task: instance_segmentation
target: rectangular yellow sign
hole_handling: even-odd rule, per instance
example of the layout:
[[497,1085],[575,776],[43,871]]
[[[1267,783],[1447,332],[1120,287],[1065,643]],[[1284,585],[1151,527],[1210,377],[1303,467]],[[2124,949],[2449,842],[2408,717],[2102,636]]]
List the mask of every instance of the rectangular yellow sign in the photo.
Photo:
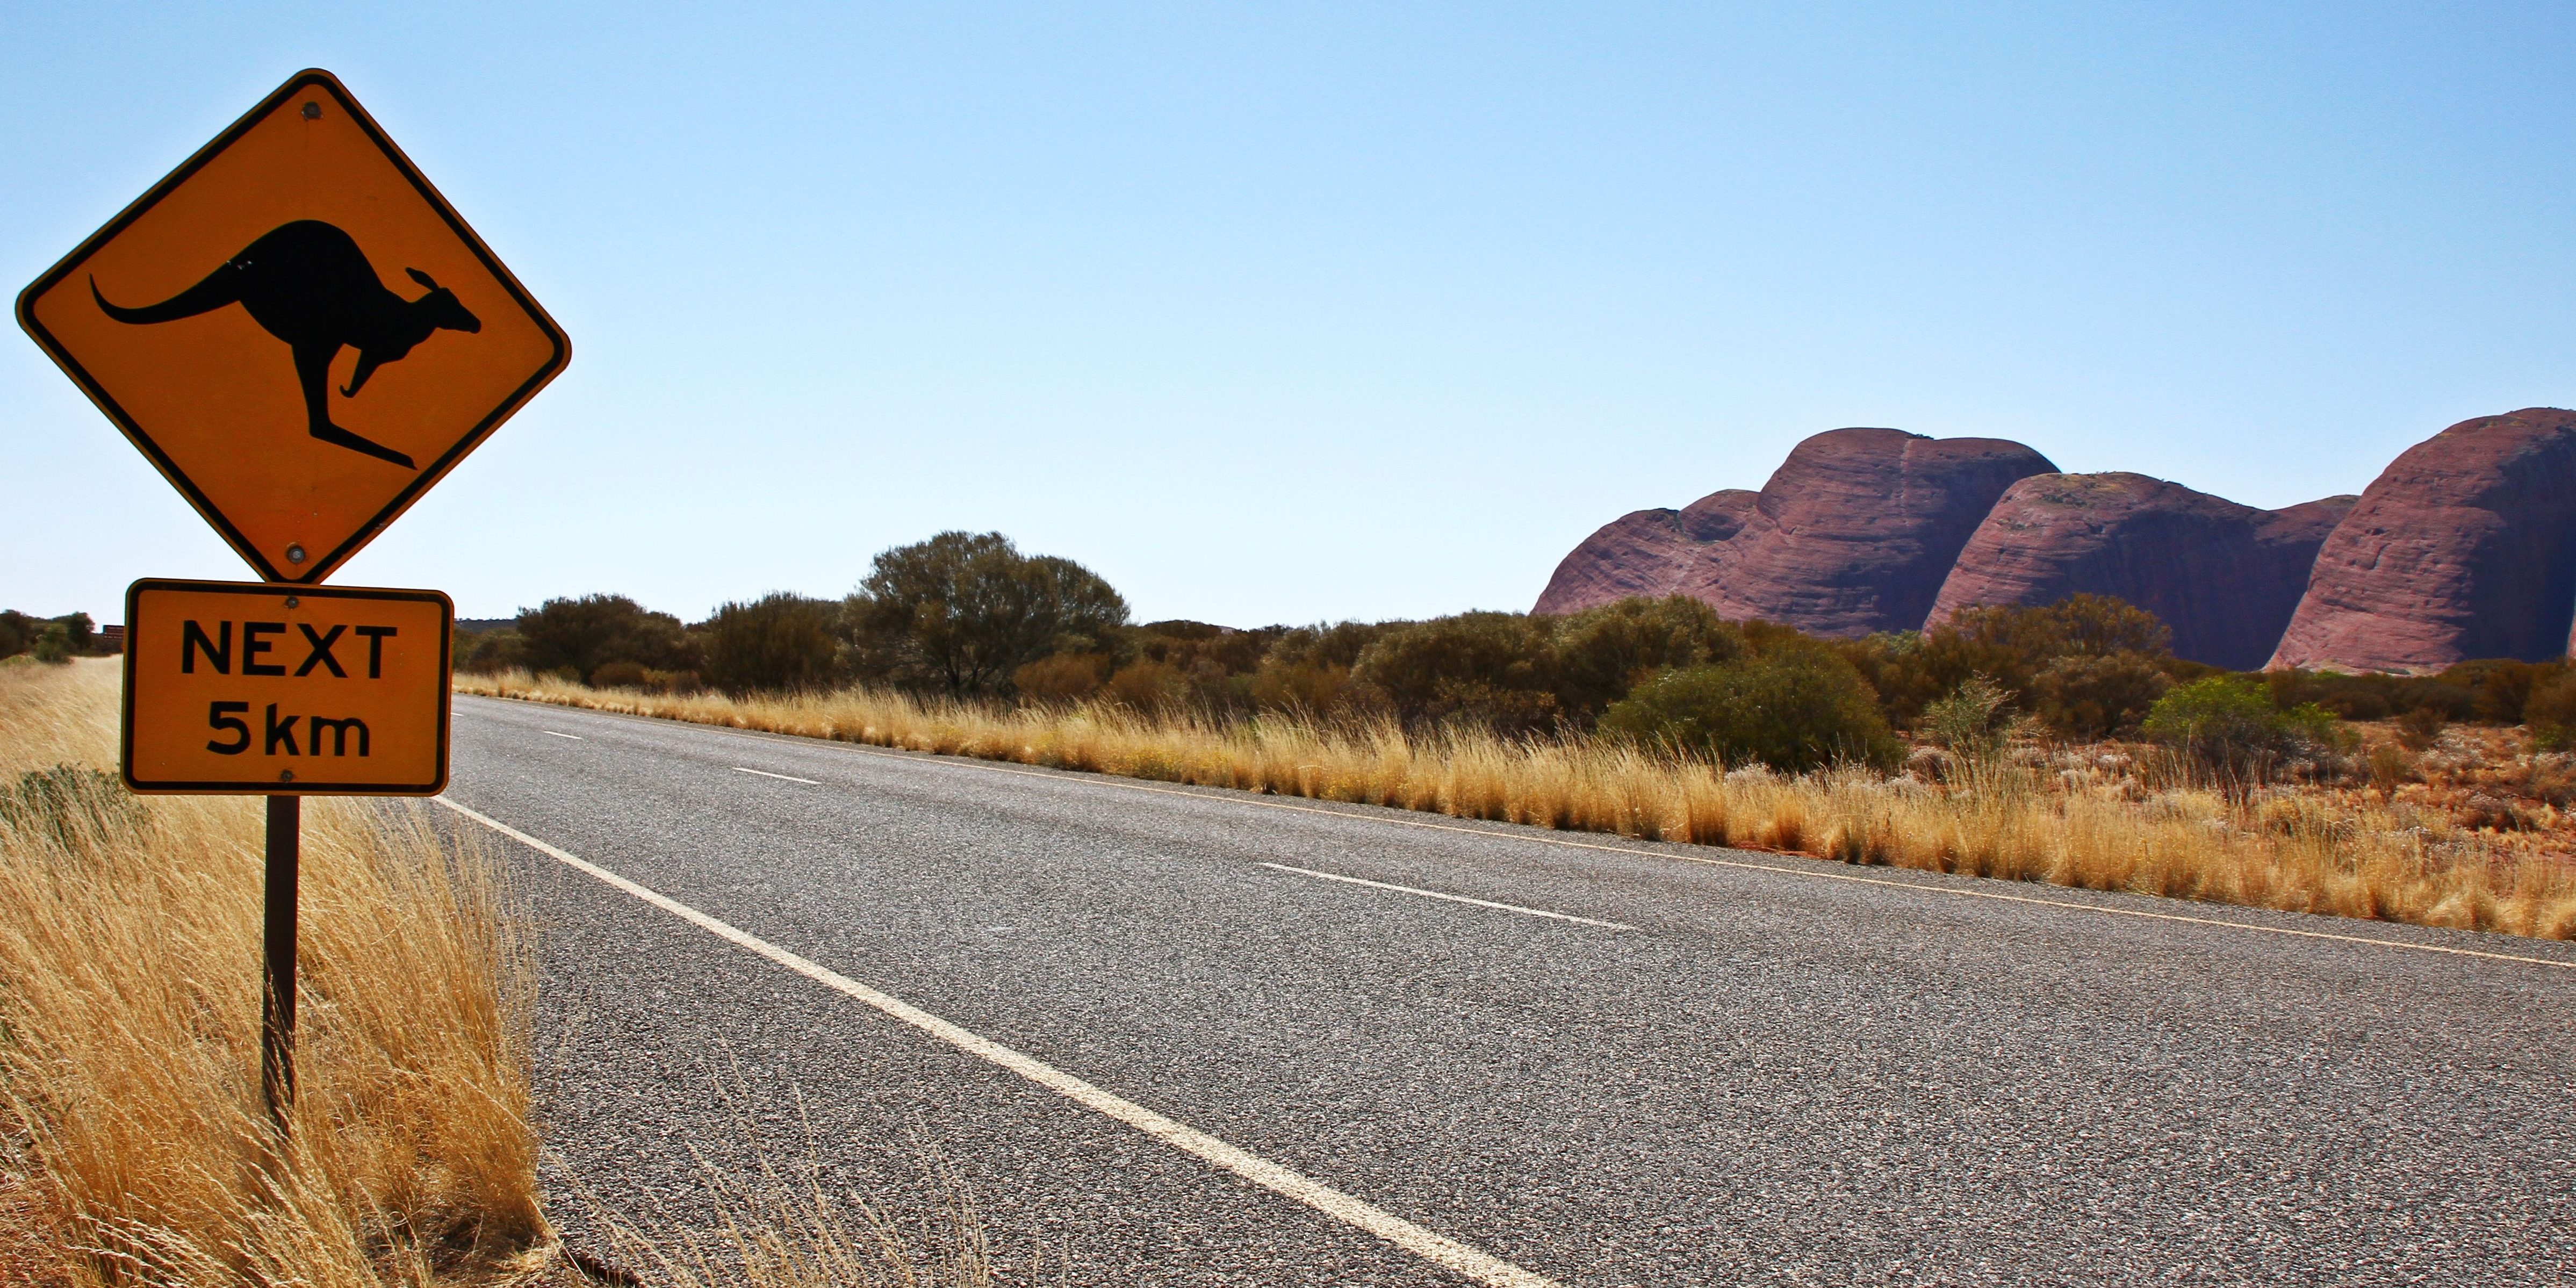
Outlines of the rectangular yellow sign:
[[438,591],[145,579],[128,588],[122,769],[127,785],[137,792],[398,795],[433,795],[443,790],[448,774],[452,602]]

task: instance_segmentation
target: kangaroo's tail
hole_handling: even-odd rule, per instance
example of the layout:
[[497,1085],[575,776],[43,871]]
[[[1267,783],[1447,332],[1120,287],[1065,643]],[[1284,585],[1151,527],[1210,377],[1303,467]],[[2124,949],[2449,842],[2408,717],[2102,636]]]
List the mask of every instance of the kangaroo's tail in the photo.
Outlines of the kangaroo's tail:
[[115,320],[130,324],[160,323],[198,315],[238,302],[240,294],[233,265],[227,263],[193,286],[166,301],[137,308],[128,308],[109,303],[99,292],[93,276],[90,282],[93,296],[102,311]]

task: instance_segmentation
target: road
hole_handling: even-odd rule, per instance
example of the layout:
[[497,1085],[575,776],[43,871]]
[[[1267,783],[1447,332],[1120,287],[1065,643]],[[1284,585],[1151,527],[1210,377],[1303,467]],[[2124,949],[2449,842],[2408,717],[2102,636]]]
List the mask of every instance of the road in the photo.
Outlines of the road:
[[[689,1212],[703,1160],[740,1169],[762,1156],[820,1168],[831,1185],[895,1194],[942,1167],[965,1186],[1006,1254],[1042,1250],[1079,1284],[2312,1283],[2565,1284],[2576,1272],[2576,945],[2323,919],[1517,828],[458,698],[453,802],[668,900],[659,906],[532,847],[505,840],[543,926],[544,1087],[551,1138],[583,1185],[629,1211]],[[1189,1152],[965,1045],[958,1032],[1240,1151],[1243,1167]],[[1491,1261],[1465,1274],[1367,1224],[1372,1212]],[[1341,1212],[1247,1181],[1244,1166],[1275,1168],[1351,1205]],[[905,1022],[850,990],[907,1004],[953,1032]]]

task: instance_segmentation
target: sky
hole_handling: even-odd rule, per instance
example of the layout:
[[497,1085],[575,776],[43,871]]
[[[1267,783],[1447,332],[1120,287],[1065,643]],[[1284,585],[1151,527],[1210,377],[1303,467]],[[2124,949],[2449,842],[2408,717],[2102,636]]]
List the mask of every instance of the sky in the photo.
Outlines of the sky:
[[[0,280],[12,295],[277,85],[307,65],[334,71],[572,336],[571,367],[333,581],[446,589],[464,617],[502,617],[556,595],[617,591],[688,619],[770,590],[847,594],[879,551],[950,529],[995,530],[1108,577],[1143,620],[1183,617],[1240,626],[1528,608],[1568,549],[1619,514],[1761,483],[1797,440],[1842,425],[2018,439],[2069,471],[2134,470],[2266,508],[2362,489],[2401,450],[2466,417],[2575,401],[2576,6],[2545,5],[1255,5],[1153,6],[21,4],[0,9]],[[133,578],[254,576],[23,334],[0,341],[0,606],[115,620]]]

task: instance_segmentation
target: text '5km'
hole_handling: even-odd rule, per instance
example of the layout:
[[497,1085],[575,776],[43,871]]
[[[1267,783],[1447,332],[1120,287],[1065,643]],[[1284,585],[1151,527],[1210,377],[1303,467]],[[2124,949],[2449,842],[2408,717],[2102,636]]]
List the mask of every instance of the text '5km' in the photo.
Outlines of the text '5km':
[[452,606],[438,592],[147,580],[129,589],[124,776],[137,791],[329,794],[435,794],[445,786]]

